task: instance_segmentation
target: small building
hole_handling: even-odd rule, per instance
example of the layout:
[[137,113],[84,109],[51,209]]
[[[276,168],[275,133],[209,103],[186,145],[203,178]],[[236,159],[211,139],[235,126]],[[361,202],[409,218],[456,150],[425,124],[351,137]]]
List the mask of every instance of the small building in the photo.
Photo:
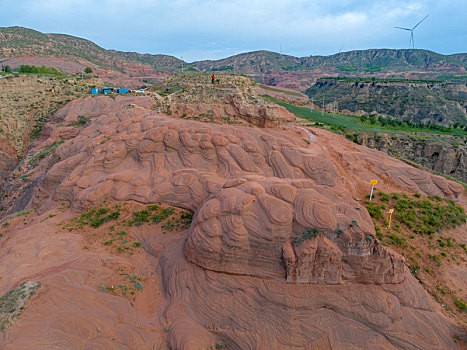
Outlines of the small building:
[[101,88],[101,93],[104,94],[111,94],[112,92],[112,88],[110,87],[105,87]]
[[117,91],[118,94],[127,93],[128,93],[128,89],[126,88],[118,88]]
[[91,94],[99,94],[99,88],[91,88]]

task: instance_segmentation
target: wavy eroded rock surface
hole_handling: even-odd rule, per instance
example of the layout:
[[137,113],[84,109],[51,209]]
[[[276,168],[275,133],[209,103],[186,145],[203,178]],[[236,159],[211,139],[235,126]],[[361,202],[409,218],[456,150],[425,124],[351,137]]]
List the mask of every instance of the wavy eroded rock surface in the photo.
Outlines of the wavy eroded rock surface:
[[[450,199],[465,205],[464,188],[459,184],[411,167],[380,152],[356,145],[323,130],[310,130],[317,142],[306,143],[307,134],[299,129],[282,130],[209,124],[172,118],[151,110],[155,100],[145,97],[98,97],[75,101],[56,113],[55,122],[70,123],[80,115],[93,117],[78,132],[70,133],[67,127],[49,126],[47,142],[65,138],[54,154],[44,160],[43,170],[28,206],[37,209],[37,218],[8,236],[1,248],[2,263],[0,267],[2,291],[6,291],[28,275],[41,276],[44,287],[17,324],[8,330],[0,345],[7,349],[26,348],[35,342],[44,348],[127,349],[207,349],[220,340],[230,349],[456,349],[452,336],[457,330],[440,312],[424,289],[409,272],[401,256],[378,242],[369,214],[358,199],[368,194],[370,179],[378,179],[385,190],[414,191]],[[188,230],[168,236],[149,228],[136,229],[135,233],[143,243],[144,253],[133,263],[147,279],[145,293],[134,305],[121,298],[99,292],[96,288],[110,262],[123,259],[80,249],[79,235],[72,233],[49,234],[55,219],[39,221],[65,201],[72,207],[60,217],[97,206],[103,202],[165,203],[193,211],[195,216]],[[27,245],[26,255],[33,266],[29,268],[18,265],[19,244]]]

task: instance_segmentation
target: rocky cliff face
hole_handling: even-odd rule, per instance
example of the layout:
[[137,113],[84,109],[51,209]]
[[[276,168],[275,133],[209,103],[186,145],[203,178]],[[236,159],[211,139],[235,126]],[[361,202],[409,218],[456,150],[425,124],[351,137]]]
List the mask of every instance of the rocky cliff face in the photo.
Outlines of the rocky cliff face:
[[449,83],[423,82],[375,81],[320,79],[312,87],[307,90],[307,95],[314,97],[315,101],[323,99],[331,104],[335,99],[338,110],[345,110],[355,113],[360,112],[386,115],[415,122],[438,124],[447,126],[456,123],[467,124],[467,85],[463,83]]
[[446,137],[440,138],[433,135],[421,135],[379,134],[376,136],[363,133],[356,138],[359,143],[372,148],[375,148],[390,155],[400,157],[414,162],[427,168],[453,177],[467,184],[467,140],[462,137]]

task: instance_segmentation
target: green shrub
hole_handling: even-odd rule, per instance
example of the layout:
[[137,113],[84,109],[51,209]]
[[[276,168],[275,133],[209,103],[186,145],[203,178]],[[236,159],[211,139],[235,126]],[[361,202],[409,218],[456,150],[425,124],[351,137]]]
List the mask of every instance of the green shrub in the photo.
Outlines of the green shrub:
[[387,207],[383,204],[381,204],[381,205],[374,202],[368,202],[367,207],[368,213],[369,213],[371,217],[378,219],[384,219],[384,215],[383,210]]
[[387,237],[390,239],[392,244],[395,244],[402,247],[407,247],[406,238],[402,236],[400,236],[394,233],[389,233]]
[[174,210],[171,208],[166,208],[161,211],[155,214],[151,217],[154,223],[159,223],[164,220],[166,219],[174,213]]
[[79,115],[77,121],[73,122],[70,123],[65,126],[84,126],[90,118],[91,117],[80,116],[82,115]]
[[0,298],[0,330],[4,330],[9,327],[14,319],[19,316],[24,308],[24,306],[28,301],[36,292],[40,288],[41,284],[40,282],[28,281],[23,283],[16,288],[11,290]]
[[454,298],[454,302],[457,307],[460,311],[467,311],[467,302],[462,298],[457,298],[455,295]]
[[399,200],[401,196],[400,195],[399,193],[391,193],[391,198],[395,200]]
[[381,201],[388,202],[391,198],[391,196],[390,195],[383,192],[379,192],[378,195],[379,193],[380,199]]
[[63,143],[65,141],[55,141],[55,142],[42,148],[37,154],[33,155],[32,154],[29,158],[28,166],[32,164],[36,161],[40,160],[44,158],[50,154],[54,153],[57,147]]
[[376,225],[373,227],[375,227],[376,237],[377,235],[378,239],[382,240],[384,236],[383,237],[382,231],[380,226]]
[[432,201],[441,202],[442,202],[442,198],[439,196],[433,196],[430,195],[426,197]]
[[434,261],[437,265],[439,268],[441,265],[441,257],[439,255],[433,254],[434,255],[428,254],[428,257]]
[[25,65],[21,65],[19,71],[19,73],[37,74],[56,75],[62,75],[58,70],[52,67],[48,67],[42,66],[41,67]]
[[135,224],[136,226],[140,226],[141,224],[145,222],[149,222],[149,218],[151,214],[151,213],[148,209],[144,209],[140,211],[133,212],[132,217],[131,224]]
[[294,244],[299,245],[300,245],[306,240],[308,240],[316,237],[320,234],[320,230],[318,228],[314,228],[303,232],[303,233],[296,236],[293,240]]
[[85,213],[81,214],[82,215],[75,220],[81,227],[85,225],[89,225],[92,227],[96,228],[107,222],[117,220],[120,216],[120,212],[118,208],[116,208],[113,210],[107,207],[98,207],[100,208],[93,209]]

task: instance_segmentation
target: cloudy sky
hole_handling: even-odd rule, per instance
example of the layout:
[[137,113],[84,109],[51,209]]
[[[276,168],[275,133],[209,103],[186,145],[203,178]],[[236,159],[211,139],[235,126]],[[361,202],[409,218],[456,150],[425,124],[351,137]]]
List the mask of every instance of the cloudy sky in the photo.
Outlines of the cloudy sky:
[[423,48],[446,54],[462,52],[467,52],[467,0],[325,0],[103,0],[0,0],[0,26],[22,26],[48,33],[63,33],[86,38],[105,48],[144,53],[160,53],[173,55],[188,61],[222,58],[243,52],[264,49],[297,56],[327,55],[342,51],[372,48],[409,48],[409,32],[398,30],[393,26],[412,27],[428,13],[429,17],[414,31],[416,48]]

